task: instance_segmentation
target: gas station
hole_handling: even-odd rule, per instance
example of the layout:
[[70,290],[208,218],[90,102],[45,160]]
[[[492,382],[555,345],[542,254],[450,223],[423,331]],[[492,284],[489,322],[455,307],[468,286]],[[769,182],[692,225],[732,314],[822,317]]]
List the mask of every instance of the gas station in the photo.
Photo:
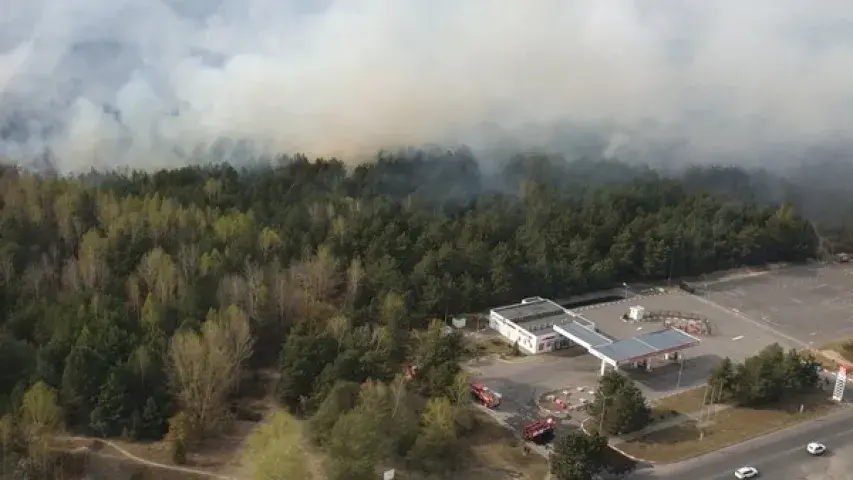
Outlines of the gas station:
[[[698,338],[678,328],[670,328],[620,340],[614,340],[599,332],[596,324],[574,311],[564,308],[555,302],[539,297],[525,298],[517,304],[491,309],[489,322],[491,327],[528,354],[538,354],[566,348],[572,344],[580,346],[601,361],[601,376],[607,371],[608,366],[614,369],[626,366],[652,371],[652,360],[660,358],[668,361],[681,360],[681,352],[702,343]],[[642,307],[632,307],[632,315],[639,318],[645,314]]]
[[681,352],[689,348],[697,346],[701,343],[699,339],[677,329],[671,329],[648,333],[631,338],[614,341],[594,330],[576,321],[572,321],[561,324],[553,325],[553,330],[570,341],[585,348],[589,353],[601,360],[601,376],[606,373],[608,366],[614,369],[629,365],[638,368],[644,368],[650,372],[652,369],[651,359],[662,358],[668,360],[681,360]]

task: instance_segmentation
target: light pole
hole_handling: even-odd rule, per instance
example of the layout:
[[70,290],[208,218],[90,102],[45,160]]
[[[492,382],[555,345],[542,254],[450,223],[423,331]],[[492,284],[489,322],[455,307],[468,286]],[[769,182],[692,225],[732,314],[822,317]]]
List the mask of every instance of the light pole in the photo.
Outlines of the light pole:
[[624,288],[624,298],[627,299],[628,297],[628,291],[629,287],[627,283],[623,281],[622,285]]
[[679,364],[680,364],[678,373],[676,390],[680,389],[680,384],[682,376],[684,361],[683,357],[681,353],[678,354]]

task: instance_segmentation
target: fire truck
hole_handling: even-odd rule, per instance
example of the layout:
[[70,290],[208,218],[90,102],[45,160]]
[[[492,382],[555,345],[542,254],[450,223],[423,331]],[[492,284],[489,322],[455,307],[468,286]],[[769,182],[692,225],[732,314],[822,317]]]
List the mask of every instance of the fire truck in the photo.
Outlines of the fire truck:
[[500,405],[502,397],[500,393],[490,389],[482,382],[479,381],[471,383],[471,391],[473,396],[483,405],[488,408],[495,408]]
[[550,417],[543,419],[539,419],[524,426],[523,429],[523,436],[524,440],[536,443],[544,443],[553,438],[556,425],[554,419]]

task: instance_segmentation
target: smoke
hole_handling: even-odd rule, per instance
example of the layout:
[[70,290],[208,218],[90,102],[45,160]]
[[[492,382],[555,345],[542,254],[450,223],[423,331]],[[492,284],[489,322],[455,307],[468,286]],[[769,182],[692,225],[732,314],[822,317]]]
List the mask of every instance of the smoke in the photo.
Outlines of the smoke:
[[853,145],[853,3],[846,0],[657,1],[541,0],[503,2],[488,0],[9,0],[0,19],[0,155],[19,162],[49,152],[60,171],[123,166],[146,168],[197,162],[216,155],[232,160],[240,152],[300,152],[356,158],[381,148],[427,144],[466,144],[477,150],[497,146],[568,151],[582,144],[607,157],[704,161],[794,158],[817,144]]

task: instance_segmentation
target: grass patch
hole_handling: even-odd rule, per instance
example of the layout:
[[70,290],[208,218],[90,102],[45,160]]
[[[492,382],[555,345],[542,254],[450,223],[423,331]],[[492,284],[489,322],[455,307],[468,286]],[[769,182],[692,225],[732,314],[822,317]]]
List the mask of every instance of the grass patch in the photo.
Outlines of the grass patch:
[[671,415],[673,411],[683,414],[689,414],[700,411],[705,401],[707,386],[703,386],[683,391],[679,393],[659,399],[652,403],[653,410],[665,416]]
[[481,480],[500,478],[512,478],[536,480],[540,480],[545,477],[549,469],[547,461],[544,457],[534,452],[525,455],[523,448],[523,442],[509,430],[484,413],[474,410],[475,428],[465,439],[471,451],[471,456],[468,469],[457,474],[458,478]]
[[835,353],[834,350],[825,349],[827,350],[812,351],[810,352],[814,357],[816,362],[822,366],[825,369],[833,372],[836,371],[839,365],[837,360],[834,359],[820,352],[827,351],[830,353]]
[[[827,351],[834,352],[844,360],[850,363],[853,363],[853,338],[846,338],[848,339],[839,340],[827,343],[820,349]],[[831,358],[829,358],[825,355],[820,355],[835,365],[829,368],[837,368],[838,362]]]
[[[683,460],[757,437],[799,423],[823,416],[838,408],[838,405],[830,400],[825,392],[818,392],[797,397],[786,402],[759,409],[736,407],[717,413],[711,422],[701,425],[692,421],[659,430],[621,444],[619,448],[630,455],[654,462],[669,463]],[[799,413],[800,405],[804,407],[803,413]]]
[[467,353],[470,358],[480,358],[495,355],[503,357],[510,356],[514,356],[513,347],[501,338],[491,338],[489,339],[483,340],[470,344],[467,348]]

